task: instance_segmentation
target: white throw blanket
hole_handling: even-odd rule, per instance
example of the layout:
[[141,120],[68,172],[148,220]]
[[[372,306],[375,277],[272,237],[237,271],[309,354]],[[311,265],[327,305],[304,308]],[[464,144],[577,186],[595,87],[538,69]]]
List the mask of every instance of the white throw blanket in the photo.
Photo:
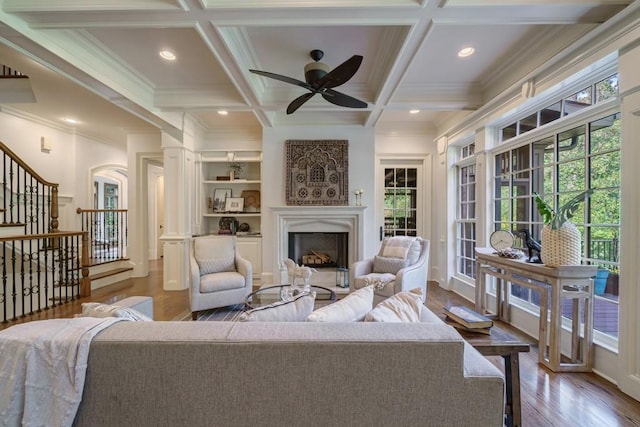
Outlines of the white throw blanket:
[[13,326],[0,332],[0,426],[71,426],[82,398],[90,342],[96,334],[114,323],[125,319],[117,318],[103,318],[80,317],[69,319],[55,319],[29,322]]
[[402,236],[394,236],[389,238],[382,250],[381,256],[388,257],[406,259],[409,249],[414,241],[416,240],[416,237]]

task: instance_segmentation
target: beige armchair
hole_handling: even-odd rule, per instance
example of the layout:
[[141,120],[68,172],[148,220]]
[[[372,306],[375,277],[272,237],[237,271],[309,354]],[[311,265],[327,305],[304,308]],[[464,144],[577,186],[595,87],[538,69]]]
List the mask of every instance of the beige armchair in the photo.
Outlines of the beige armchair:
[[244,303],[246,298],[252,291],[252,264],[238,254],[236,246],[236,238],[232,236],[224,236],[213,235],[193,238],[190,250],[190,267],[191,271],[190,290],[190,304],[193,320],[197,320],[198,312],[204,310],[236,304]]
[[429,263],[430,241],[418,237],[414,239],[403,236],[385,238],[377,255],[373,258],[360,261],[353,263],[350,270],[350,293],[365,286],[374,285],[374,305],[399,292],[406,291],[416,288],[421,288],[424,300],[427,294],[427,274]]

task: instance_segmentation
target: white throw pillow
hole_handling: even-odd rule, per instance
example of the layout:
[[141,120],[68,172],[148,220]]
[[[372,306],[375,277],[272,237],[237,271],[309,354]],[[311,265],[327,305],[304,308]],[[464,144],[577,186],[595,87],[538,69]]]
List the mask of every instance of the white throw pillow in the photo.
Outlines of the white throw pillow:
[[91,317],[102,318],[111,317],[122,318],[137,321],[152,321],[154,320],[140,312],[132,308],[126,307],[122,307],[115,305],[111,305],[99,303],[82,303],[82,317]]
[[306,319],[308,322],[352,322],[361,321],[368,312],[372,309],[374,294],[373,286],[367,286],[347,295],[342,299],[332,304],[320,308],[312,312]]
[[208,236],[194,239],[194,256],[199,266],[201,275],[222,272],[235,271],[235,250],[233,237],[227,236]]
[[315,291],[298,295],[289,301],[280,301],[264,306],[253,309],[241,314],[238,318],[239,321],[252,322],[258,321],[271,322],[301,322],[305,320],[309,314],[313,311],[316,294]]
[[406,292],[401,292],[394,295],[379,303],[374,309],[367,313],[364,320],[370,322],[421,322],[420,314],[423,305],[422,298],[422,288],[416,288]]

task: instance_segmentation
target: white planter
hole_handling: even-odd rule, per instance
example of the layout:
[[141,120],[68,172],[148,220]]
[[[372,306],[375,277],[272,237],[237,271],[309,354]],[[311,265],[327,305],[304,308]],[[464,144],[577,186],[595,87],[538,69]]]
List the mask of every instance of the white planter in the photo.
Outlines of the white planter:
[[568,221],[559,229],[553,230],[549,225],[545,225],[542,230],[541,259],[544,264],[550,267],[556,267],[564,265],[581,265],[581,234],[575,225]]

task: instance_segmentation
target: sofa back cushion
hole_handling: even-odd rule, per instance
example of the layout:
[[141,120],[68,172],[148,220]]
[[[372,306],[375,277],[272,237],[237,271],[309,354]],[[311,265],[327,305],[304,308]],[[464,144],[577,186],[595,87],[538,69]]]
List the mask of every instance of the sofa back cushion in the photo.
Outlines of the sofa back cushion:
[[422,300],[422,288],[416,288],[406,292],[400,292],[388,298],[381,302],[365,316],[365,321],[376,322],[421,322],[421,317],[422,307],[424,307]]
[[255,308],[241,314],[238,318],[239,321],[256,321],[279,322],[303,322],[309,315],[313,311],[316,293],[314,292],[300,294],[288,301],[280,301],[264,306]]
[[194,243],[194,256],[198,264],[200,271],[200,275],[222,272],[235,271],[235,243],[233,237],[227,236],[208,236],[204,237],[195,238]]
[[366,314],[372,309],[374,296],[373,286],[367,286],[347,295],[346,297],[332,304],[320,308],[311,313],[306,320],[309,322],[354,322],[363,320]]

